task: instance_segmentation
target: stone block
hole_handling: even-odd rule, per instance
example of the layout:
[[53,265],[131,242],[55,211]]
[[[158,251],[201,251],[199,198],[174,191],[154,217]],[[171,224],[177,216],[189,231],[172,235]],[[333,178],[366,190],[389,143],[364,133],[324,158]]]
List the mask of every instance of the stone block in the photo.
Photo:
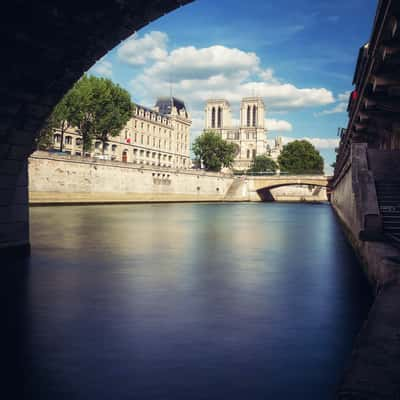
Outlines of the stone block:
[[0,223],[0,245],[4,245],[5,243],[20,242],[29,242],[29,224],[26,222],[15,222],[13,223]]
[[29,208],[27,204],[22,205],[0,206],[0,224],[9,223],[19,222],[23,222],[28,223],[29,221]]
[[4,160],[0,160],[0,176],[3,175],[8,175],[17,176],[20,172],[24,164],[24,162],[19,160],[14,160],[2,159]]
[[9,150],[7,156],[8,159],[13,160],[26,160],[29,155],[30,155],[31,151],[31,146],[27,145],[9,145]]

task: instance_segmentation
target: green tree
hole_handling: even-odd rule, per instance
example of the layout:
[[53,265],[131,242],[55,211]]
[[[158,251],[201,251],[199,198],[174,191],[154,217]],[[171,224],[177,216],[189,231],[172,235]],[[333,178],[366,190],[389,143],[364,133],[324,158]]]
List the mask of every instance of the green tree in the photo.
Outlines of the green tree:
[[46,121],[44,126],[39,134],[38,143],[38,148],[44,150],[50,148],[53,142],[53,132],[57,129],[60,133],[60,151],[63,151],[64,141],[64,137],[66,130],[72,126],[72,122],[75,116],[77,108],[76,100],[72,88],[60,101],[54,108],[52,112]]
[[316,173],[321,174],[323,173],[324,161],[320,154],[311,143],[305,140],[296,140],[284,146],[282,151],[278,158],[278,161],[281,171],[295,174],[302,173]]
[[109,137],[116,137],[128,121],[131,115],[133,108],[129,93],[108,79],[85,75],[80,79],[74,85],[54,108],[45,125],[40,133],[38,143],[39,148],[48,148],[52,141],[52,135],[55,129],[60,130],[61,138],[60,151],[63,151],[64,135],[66,130],[75,126],[82,137],[83,155],[91,148],[93,139],[99,139],[103,144],[103,152],[104,154],[105,144],[109,139]]
[[84,75],[74,86],[72,90],[75,102],[79,105],[74,113],[73,122],[78,128],[82,136],[84,152],[90,150],[92,139],[97,139],[102,142],[103,153],[104,153],[105,145],[109,138],[117,136],[130,118],[134,107],[132,103],[128,92],[108,79]]
[[253,160],[253,164],[249,170],[251,172],[263,172],[270,171],[274,172],[278,169],[278,165],[277,164],[274,160],[269,157],[265,155],[259,155]]
[[197,160],[202,161],[206,170],[213,171],[220,171],[222,167],[228,167],[232,166],[237,149],[237,146],[222,139],[220,135],[212,131],[206,131],[195,140],[192,148]]

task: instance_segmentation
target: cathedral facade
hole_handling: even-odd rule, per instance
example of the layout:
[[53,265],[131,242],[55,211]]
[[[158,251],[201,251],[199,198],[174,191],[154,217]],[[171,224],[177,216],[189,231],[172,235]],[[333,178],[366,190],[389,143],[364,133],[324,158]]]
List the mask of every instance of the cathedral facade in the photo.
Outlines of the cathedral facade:
[[263,99],[259,97],[248,97],[242,99],[240,107],[240,116],[239,127],[233,124],[230,104],[227,100],[221,99],[211,99],[207,101],[205,109],[205,124],[204,131],[213,131],[219,133],[224,140],[237,144],[238,148],[234,163],[233,168],[239,170],[244,170],[250,168],[254,159],[258,155],[266,155],[268,150],[267,146],[265,122],[265,105]]

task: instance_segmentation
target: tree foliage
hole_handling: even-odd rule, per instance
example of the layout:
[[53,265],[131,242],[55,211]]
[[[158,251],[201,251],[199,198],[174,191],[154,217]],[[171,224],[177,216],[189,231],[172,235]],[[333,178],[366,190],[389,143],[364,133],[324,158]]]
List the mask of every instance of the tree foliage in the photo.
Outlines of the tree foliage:
[[278,161],[281,171],[295,174],[302,173],[314,173],[323,174],[324,160],[320,154],[311,143],[305,140],[296,140],[284,146],[282,151],[278,158]]
[[43,143],[48,141],[49,131],[56,129],[60,130],[61,136],[61,143],[63,143],[64,132],[70,127],[75,127],[82,136],[83,152],[90,150],[93,139],[97,139],[103,142],[103,152],[104,150],[104,143],[108,141],[110,137],[116,137],[128,121],[131,115],[133,107],[129,93],[108,79],[84,75],[67,93],[54,109],[42,131],[41,135]]
[[220,135],[212,131],[206,131],[196,139],[193,145],[193,151],[197,159],[202,161],[206,170],[213,171],[220,171],[222,167],[228,167],[232,166],[237,149],[237,146],[222,139]]
[[273,159],[265,155],[259,155],[253,160],[253,164],[249,170],[251,172],[264,172],[269,171],[274,172],[278,169],[278,165],[277,164]]
[[133,106],[128,92],[108,79],[84,75],[73,87],[79,106],[74,118],[74,122],[80,129],[83,139],[84,145],[88,145],[93,138],[97,139],[103,142],[103,151],[104,145],[110,138],[117,136],[128,121],[132,112]]
[[60,139],[60,151],[63,151],[64,135],[66,130],[72,126],[72,122],[75,116],[78,105],[77,105],[73,90],[71,89],[60,101],[54,108],[51,114],[47,119],[42,129],[39,134],[38,143],[39,149],[49,149],[53,142],[53,134],[54,130],[59,130],[61,138]]

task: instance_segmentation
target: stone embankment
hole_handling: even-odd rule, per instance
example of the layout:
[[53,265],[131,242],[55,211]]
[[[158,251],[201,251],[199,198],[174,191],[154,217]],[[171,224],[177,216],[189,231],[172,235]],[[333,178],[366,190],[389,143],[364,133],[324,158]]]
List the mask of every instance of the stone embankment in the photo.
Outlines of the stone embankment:
[[[29,200],[31,205],[58,204],[126,203],[145,202],[230,202],[259,201],[266,200],[260,193],[253,177],[237,177],[227,174],[211,173],[199,170],[190,170],[163,168],[147,165],[101,160],[87,159],[76,156],[71,156],[37,151],[29,158]],[[269,201],[300,201],[319,202],[327,200],[326,189],[322,187],[312,185],[313,181],[308,185],[300,185],[276,187],[269,190]]]
[[224,201],[225,196],[232,184],[234,178],[229,175],[210,173],[194,170],[178,170],[111,161],[87,159],[75,156],[63,156],[45,152],[36,152],[29,158],[29,199],[31,205],[48,204],[71,204],[149,202],[195,202]]
[[334,188],[331,198],[332,205],[342,223],[345,233],[357,254],[376,295],[372,308],[355,344],[351,360],[338,393],[338,398],[344,400],[400,399],[400,252],[399,247],[390,242],[385,233],[374,182],[379,178],[379,168],[373,168],[374,162],[373,155],[368,153],[367,144],[359,143],[352,145],[349,159],[334,183]]

